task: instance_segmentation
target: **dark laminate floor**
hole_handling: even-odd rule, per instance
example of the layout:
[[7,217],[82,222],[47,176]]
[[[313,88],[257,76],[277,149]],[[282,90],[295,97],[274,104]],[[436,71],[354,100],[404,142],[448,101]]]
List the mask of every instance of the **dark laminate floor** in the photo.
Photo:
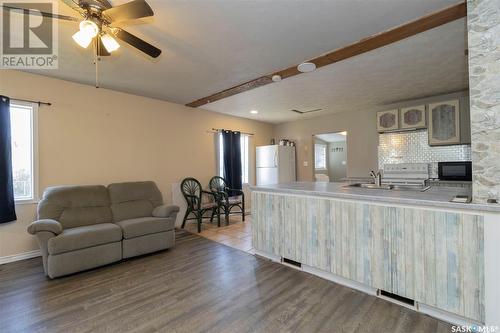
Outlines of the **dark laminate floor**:
[[0,332],[234,332],[426,332],[450,332],[450,326],[432,318],[299,271],[260,259],[249,254],[186,232],[178,232],[178,242],[174,249],[64,278],[49,280],[43,276],[40,258],[0,266]]

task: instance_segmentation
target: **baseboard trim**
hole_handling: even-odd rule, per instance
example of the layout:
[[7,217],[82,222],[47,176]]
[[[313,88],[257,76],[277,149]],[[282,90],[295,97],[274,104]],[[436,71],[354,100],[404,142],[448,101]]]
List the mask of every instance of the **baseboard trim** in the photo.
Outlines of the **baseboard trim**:
[[29,259],[42,256],[41,251],[39,250],[34,250],[32,251],[26,252],[18,254],[0,257],[0,265],[18,261],[23,260]]
[[302,268],[303,271],[327,280],[331,281],[362,292],[373,296],[377,296],[377,289],[358,282],[340,276],[332,273],[323,271],[307,265],[303,265]]
[[483,326],[483,324],[468,318],[463,317],[428,305],[420,303],[417,303],[419,313],[420,312],[426,314],[432,317],[440,319],[449,323],[453,325],[467,327],[479,327]]
[[281,257],[270,254],[267,253],[262,251],[256,250],[255,251],[255,256],[257,256],[274,262],[281,263]]

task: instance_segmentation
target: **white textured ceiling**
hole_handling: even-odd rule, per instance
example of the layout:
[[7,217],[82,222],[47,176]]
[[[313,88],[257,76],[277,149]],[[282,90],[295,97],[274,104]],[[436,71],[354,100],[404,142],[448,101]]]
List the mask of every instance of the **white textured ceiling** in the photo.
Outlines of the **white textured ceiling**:
[[[101,62],[100,71],[101,86],[108,88],[180,103],[186,103],[283,68],[288,67],[366,37],[420,17],[458,2],[457,0],[366,0],[362,1],[344,0],[305,0],[299,1],[279,0],[242,1],[236,0],[148,0],[156,16],[121,26],[164,50],[160,58],[153,60],[126,46]],[[45,75],[87,84],[94,84],[94,69],[90,50],[83,50],[72,41],[71,36],[77,29],[77,24],[69,22],[59,22],[59,70],[36,71]],[[60,14],[72,14],[71,10],[60,2],[59,7]],[[114,6],[127,0],[109,0]],[[268,120],[277,121],[282,116],[272,116]]]
[[[311,73],[302,74],[221,100],[202,106],[206,109],[274,123],[278,123],[339,112],[374,109],[383,109],[383,105],[403,100],[408,100],[462,90],[468,87],[467,59],[465,52],[467,47],[465,19],[460,19],[401,41],[337,63],[323,67]],[[310,110],[322,107],[323,111],[302,115],[290,111],[291,109]],[[257,115],[250,114],[249,110],[259,110]]]

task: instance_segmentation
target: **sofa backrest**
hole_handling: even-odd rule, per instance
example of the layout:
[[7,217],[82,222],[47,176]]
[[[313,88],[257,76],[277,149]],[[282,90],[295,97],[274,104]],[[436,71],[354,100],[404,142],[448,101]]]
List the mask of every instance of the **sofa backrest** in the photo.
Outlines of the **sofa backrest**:
[[109,194],[111,202],[111,208],[113,215],[113,221],[117,222],[128,219],[152,216],[152,212],[154,208],[163,204],[162,195],[155,183],[151,181],[147,181],[143,182],[134,182],[110,184],[108,187]]
[[50,187],[45,190],[43,197],[38,206],[38,219],[53,219],[59,221],[62,225],[64,229],[81,226],[113,222],[109,196],[106,187],[99,185],[94,185],[90,186],[64,186]]

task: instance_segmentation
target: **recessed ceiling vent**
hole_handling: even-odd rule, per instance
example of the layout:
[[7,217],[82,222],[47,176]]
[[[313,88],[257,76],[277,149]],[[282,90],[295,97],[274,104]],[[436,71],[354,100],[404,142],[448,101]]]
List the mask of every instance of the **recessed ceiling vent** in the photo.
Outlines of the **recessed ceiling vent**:
[[322,111],[324,109],[319,108],[318,109],[306,110],[301,110],[293,109],[290,111],[295,112],[301,114],[313,113],[314,112]]

